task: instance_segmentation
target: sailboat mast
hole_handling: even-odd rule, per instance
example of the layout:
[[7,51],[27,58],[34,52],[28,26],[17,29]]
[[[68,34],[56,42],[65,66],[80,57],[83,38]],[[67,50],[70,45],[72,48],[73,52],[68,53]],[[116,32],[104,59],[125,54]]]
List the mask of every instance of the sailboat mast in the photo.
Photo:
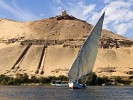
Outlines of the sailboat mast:
[[80,65],[81,61],[81,56],[80,54],[80,58],[78,66],[78,71],[76,81],[77,83],[79,79],[78,79],[80,71],[80,67],[81,63]]
[[79,56],[79,62],[78,67],[78,71],[76,79],[76,82],[78,82],[79,78],[80,70],[82,59],[82,49],[81,47],[78,54]]

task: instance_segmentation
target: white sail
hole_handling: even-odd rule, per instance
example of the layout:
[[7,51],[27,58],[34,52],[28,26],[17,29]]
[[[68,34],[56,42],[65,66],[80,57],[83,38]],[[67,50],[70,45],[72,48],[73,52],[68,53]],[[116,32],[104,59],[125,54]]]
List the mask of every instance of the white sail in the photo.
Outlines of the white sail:
[[82,77],[86,76],[87,74],[91,73],[92,69],[93,69],[96,58],[96,56],[98,51],[99,43],[101,35],[102,28],[104,17],[105,11],[102,16],[100,18],[97,23],[92,30],[89,36],[88,37],[80,50],[78,55],[71,67],[71,69],[69,71],[68,75],[71,82],[75,82],[76,81]]

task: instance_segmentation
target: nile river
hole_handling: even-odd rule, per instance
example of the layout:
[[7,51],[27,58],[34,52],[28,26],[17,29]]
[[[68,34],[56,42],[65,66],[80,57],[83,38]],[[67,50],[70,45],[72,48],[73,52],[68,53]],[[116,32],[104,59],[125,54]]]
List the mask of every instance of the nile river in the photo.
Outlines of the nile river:
[[124,87],[116,86],[117,87],[109,86],[89,86],[85,89],[81,89],[77,90],[68,89],[67,87],[61,87],[43,86],[0,86],[0,100],[133,100],[133,87],[129,87],[123,86]]

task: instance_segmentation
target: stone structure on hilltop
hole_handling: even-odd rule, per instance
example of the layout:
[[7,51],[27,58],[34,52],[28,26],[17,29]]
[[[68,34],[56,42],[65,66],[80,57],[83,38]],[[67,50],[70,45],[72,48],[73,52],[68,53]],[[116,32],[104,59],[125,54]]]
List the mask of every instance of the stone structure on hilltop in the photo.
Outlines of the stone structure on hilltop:
[[62,12],[62,16],[68,16],[67,12],[64,10]]
[[[51,18],[56,18],[58,20],[79,20],[81,19],[78,19],[73,16],[71,16],[68,14],[67,13],[64,9],[62,12],[62,15],[56,16],[57,17],[53,17]],[[81,21],[82,21],[83,20],[81,20]]]

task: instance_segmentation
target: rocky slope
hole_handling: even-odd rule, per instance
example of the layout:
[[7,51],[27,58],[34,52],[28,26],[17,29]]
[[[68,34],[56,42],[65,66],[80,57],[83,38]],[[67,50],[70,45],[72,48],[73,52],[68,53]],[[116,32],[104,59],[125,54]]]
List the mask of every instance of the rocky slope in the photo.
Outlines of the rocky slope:
[[[93,26],[84,21],[83,21],[72,16],[70,16],[66,14],[62,14],[62,15],[50,18],[40,20],[31,22],[17,22],[12,20],[4,19],[0,19],[0,74],[12,75],[13,76],[18,73],[28,73],[29,75],[44,76],[51,76],[66,75],[80,48],[80,47],[83,43],[91,30]],[[133,65],[132,61],[133,57],[133,41],[119,35],[117,35],[109,31],[103,29],[102,33],[101,42],[100,42],[98,54],[94,68],[94,71],[100,76],[110,76],[112,77],[117,76],[121,76],[128,77],[133,75]]]

